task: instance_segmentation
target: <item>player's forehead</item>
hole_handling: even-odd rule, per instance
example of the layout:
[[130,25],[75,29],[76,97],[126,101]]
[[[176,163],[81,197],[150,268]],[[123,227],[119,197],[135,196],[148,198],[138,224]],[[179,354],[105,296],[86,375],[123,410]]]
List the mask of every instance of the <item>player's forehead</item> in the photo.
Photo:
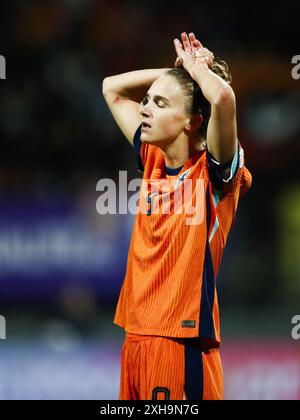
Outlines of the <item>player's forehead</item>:
[[180,85],[175,78],[167,75],[162,75],[157,79],[155,80],[148,91],[148,95],[153,97],[158,96],[168,99],[170,103],[175,103],[182,100],[182,90]]

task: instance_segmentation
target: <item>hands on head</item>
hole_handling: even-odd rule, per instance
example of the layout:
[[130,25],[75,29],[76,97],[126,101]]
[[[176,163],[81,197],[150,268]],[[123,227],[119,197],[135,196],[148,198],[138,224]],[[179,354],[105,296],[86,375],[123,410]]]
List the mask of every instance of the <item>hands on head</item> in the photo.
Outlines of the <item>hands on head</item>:
[[181,34],[181,38],[182,42],[180,42],[178,38],[174,39],[174,44],[177,56],[175,64],[175,67],[183,67],[190,72],[191,68],[196,64],[206,64],[210,68],[212,68],[214,61],[214,54],[206,48],[204,48],[200,41],[196,38],[194,33],[189,33],[189,36],[185,32]]

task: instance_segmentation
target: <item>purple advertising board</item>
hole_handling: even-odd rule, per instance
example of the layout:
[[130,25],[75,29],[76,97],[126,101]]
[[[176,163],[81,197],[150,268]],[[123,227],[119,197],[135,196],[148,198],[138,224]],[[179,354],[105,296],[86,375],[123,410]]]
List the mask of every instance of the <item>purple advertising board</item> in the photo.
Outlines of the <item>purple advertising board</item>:
[[26,197],[16,197],[9,199],[0,198],[0,264],[1,300],[19,299],[52,298],[66,285],[70,283],[86,285],[91,287],[98,297],[109,300],[114,299],[121,286],[126,268],[126,260],[132,223],[133,219],[131,215],[98,215],[95,206],[90,202],[85,206],[65,195],[53,195],[37,199],[33,199]]

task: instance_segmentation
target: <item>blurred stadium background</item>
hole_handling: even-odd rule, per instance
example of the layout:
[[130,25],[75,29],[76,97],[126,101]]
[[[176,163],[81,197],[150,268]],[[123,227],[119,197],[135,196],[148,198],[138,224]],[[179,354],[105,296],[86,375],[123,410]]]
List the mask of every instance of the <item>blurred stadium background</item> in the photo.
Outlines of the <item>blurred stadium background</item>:
[[238,105],[239,138],[245,150],[247,166],[254,176],[251,192],[240,203],[237,218],[226,249],[218,281],[224,342],[222,351],[227,399],[300,399],[300,342],[291,339],[292,317],[300,313],[300,187],[299,167],[300,105],[300,81],[292,78],[292,57],[300,53],[300,2],[262,3],[257,7],[250,3],[187,2],[178,4],[153,0],[147,2],[112,0],[14,0],[1,5],[0,30],[0,54],[6,58],[8,79],[0,81],[0,314],[6,317],[7,340],[0,340],[0,399],[118,399],[120,353],[125,333],[111,322],[123,279],[133,219],[131,215],[100,215],[96,213],[97,181],[103,178],[118,179],[119,170],[128,170],[128,179],[138,177],[133,150],[120,133],[104,103],[101,93],[101,83],[105,76],[136,69],[173,66],[175,56],[171,40],[183,31],[193,31],[217,56],[226,60],[231,68]]

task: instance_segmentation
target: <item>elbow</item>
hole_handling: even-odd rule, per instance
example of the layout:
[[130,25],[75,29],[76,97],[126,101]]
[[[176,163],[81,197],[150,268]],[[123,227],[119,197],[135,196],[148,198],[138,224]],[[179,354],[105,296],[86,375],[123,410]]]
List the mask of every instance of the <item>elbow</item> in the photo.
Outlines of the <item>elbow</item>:
[[107,102],[111,102],[115,104],[116,103],[120,101],[123,96],[116,90],[116,87],[114,83],[113,77],[107,77],[103,80],[102,85],[102,94]]
[[220,88],[213,101],[213,106],[218,107],[235,107],[235,95],[233,90],[230,85],[227,85]]
[[102,83],[102,95],[105,97],[109,91],[109,79],[111,78],[108,77],[104,78],[104,79]]

